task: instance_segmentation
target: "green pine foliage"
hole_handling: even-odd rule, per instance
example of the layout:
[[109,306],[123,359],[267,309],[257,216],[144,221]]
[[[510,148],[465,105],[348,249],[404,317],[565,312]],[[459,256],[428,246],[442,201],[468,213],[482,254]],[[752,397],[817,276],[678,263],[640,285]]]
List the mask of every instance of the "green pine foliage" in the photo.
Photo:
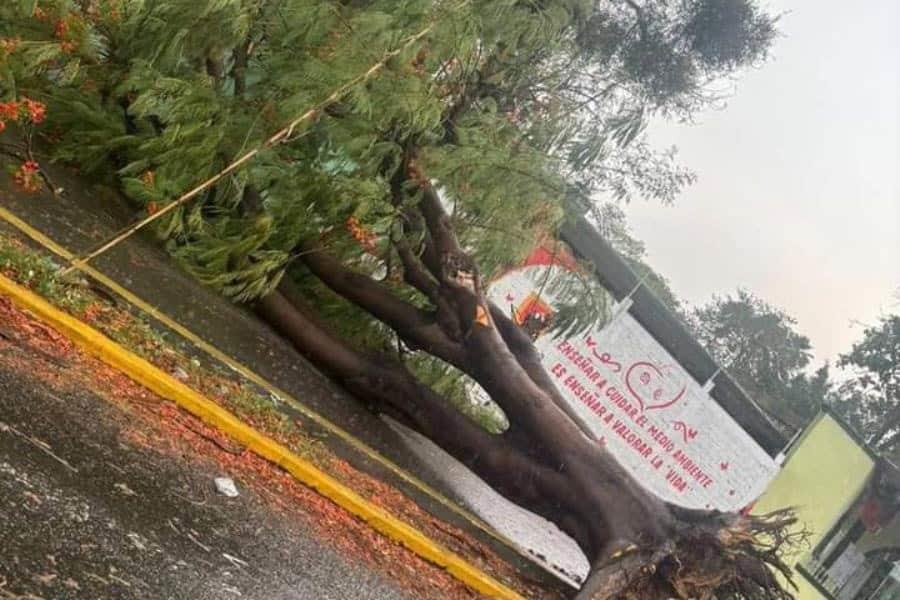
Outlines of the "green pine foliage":
[[[703,83],[760,59],[773,35],[772,21],[749,0],[708,1],[698,0],[672,4],[577,0],[8,0],[0,5],[0,102],[28,96],[48,105],[44,135],[55,157],[120,188],[140,212],[152,213],[214,174],[343,86],[381,62],[389,52],[402,48],[383,68],[290,133],[289,140],[266,149],[193,202],[160,218],[155,227],[171,253],[202,281],[243,302],[269,293],[285,275],[298,282],[340,331],[373,348],[396,345],[391,332],[326,290],[300,267],[296,249],[299,241],[317,241],[345,263],[381,277],[402,296],[422,305],[426,300],[400,282],[392,242],[420,191],[412,180],[402,185],[400,202],[390,182],[412,153],[422,174],[440,189],[459,237],[487,278],[521,259],[537,241],[552,233],[566,211],[603,193],[625,201],[637,194],[669,201],[692,177],[666,156],[652,154],[643,138],[643,126],[652,114],[684,114],[704,104]],[[420,371],[446,390],[460,389],[459,380],[422,359]],[[374,240],[368,249],[352,237],[346,225],[352,217]],[[594,320],[606,302],[582,302]],[[404,42],[427,28],[427,33],[415,45]]]

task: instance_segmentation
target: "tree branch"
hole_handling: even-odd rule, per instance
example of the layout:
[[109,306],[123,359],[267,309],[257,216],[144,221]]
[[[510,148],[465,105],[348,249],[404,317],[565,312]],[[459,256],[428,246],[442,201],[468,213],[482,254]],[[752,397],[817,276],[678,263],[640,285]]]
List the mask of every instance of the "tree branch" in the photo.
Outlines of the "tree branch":
[[365,370],[366,364],[359,355],[348,348],[346,344],[334,336],[313,314],[296,291],[284,280],[275,292],[271,293],[260,299],[256,306],[256,310],[266,321],[277,324],[281,333],[289,338],[300,351],[328,373],[332,375],[345,377],[357,375]]
[[[428,183],[422,187],[422,198],[419,207],[437,254],[441,256],[447,254],[464,254],[453,231],[450,219],[443,207],[438,193],[431,184]],[[438,275],[439,280],[442,277]]]
[[[470,329],[466,320],[473,320],[476,316],[474,305],[470,310],[469,303],[479,303],[489,311],[494,324],[500,329],[503,344],[495,344],[497,350],[512,354],[514,364],[520,368],[530,384],[539,390],[590,440],[596,441],[596,437],[590,431],[587,425],[564,400],[547,374],[528,336],[522,331],[497,308],[486,301],[483,297],[474,267],[474,261],[471,261],[475,279],[474,289],[468,291],[474,298],[462,303],[461,316],[464,331]],[[442,255],[447,254],[467,256],[461,248],[437,193],[431,185],[425,185],[419,207],[427,227],[428,231]],[[439,279],[442,285],[447,283],[446,273],[441,273]],[[528,385],[521,391],[527,394]],[[499,356],[491,358],[503,360]]]
[[302,252],[300,260],[326,285],[339,295],[360,307],[396,331],[407,344],[426,351],[464,371],[468,369],[468,361],[461,346],[445,335],[432,314],[422,310],[398,298],[382,285],[366,275],[351,270],[319,248],[311,244],[301,243],[297,248]]
[[205,61],[205,68],[206,72],[213,80],[214,84],[217,89],[220,89],[225,74],[224,59],[220,52],[213,48],[208,51]]
[[435,278],[431,275],[423,264],[422,260],[415,254],[406,239],[397,239],[392,241],[400,259],[403,267],[404,280],[423,294],[433,303],[437,303],[439,299],[439,286]]
[[234,63],[230,73],[234,83],[234,96],[238,98],[242,98],[246,90],[246,71],[249,60],[249,52],[253,41],[249,38],[245,41],[234,50]]
[[569,404],[562,396],[544,367],[531,339],[524,330],[514,322],[495,304],[491,301],[490,308],[492,317],[502,338],[519,363],[534,383],[547,393],[557,407],[561,409],[579,428],[590,439],[594,441],[599,440],[584,420]]

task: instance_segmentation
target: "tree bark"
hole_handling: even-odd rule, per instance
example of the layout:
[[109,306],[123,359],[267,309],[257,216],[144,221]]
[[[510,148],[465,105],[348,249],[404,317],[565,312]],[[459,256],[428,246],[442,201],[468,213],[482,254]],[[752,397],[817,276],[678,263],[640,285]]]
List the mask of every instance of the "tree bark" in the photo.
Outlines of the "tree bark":
[[[260,300],[256,307],[258,314],[288,339],[307,357],[356,396],[369,402],[430,439],[479,475],[501,494],[558,524],[584,548],[592,552],[609,538],[609,526],[591,504],[572,492],[572,482],[566,469],[555,470],[539,463],[507,442],[505,434],[494,435],[489,433],[460,413],[441,397],[422,384],[400,364],[382,355],[366,356],[334,336],[310,315],[288,283],[282,283],[279,289]],[[602,495],[614,496],[619,492],[611,487]]]

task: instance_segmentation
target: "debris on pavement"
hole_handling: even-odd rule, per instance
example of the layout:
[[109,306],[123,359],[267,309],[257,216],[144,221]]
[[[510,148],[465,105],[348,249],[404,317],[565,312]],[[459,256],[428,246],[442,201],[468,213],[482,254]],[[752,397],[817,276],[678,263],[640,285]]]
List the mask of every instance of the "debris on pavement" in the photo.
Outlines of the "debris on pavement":
[[237,497],[239,493],[235,484],[231,478],[219,477],[214,480],[217,491],[224,496],[231,498]]

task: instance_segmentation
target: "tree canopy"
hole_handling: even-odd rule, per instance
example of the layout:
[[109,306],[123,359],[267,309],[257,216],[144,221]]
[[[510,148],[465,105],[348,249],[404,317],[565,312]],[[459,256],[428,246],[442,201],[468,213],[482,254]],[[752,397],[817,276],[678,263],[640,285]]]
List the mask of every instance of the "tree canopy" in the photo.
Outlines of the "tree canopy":
[[692,317],[692,325],[698,338],[720,364],[724,366],[746,392],[789,430],[799,430],[818,412],[830,388],[827,364],[811,375],[806,374],[812,358],[810,340],[796,330],[796,321],[781,310],[772,306],[746,290],[739,289],[734,296],[715,297],[707,304],[694,310]]
[[882,317],[878,324],[865,328],[862,340],[853,345],[850,351],[841,355],[838,365],[849,370],[852,377],[840,384],[834,395],[833,406],[859,432],[873,448],[886,454],[895,454],[900,448],[900,315],[895,314]]
[[[47,129],[59,134],[55,156],[117,177],[130,198],[152,211],[220,168],[243,149],[260,145],[268,134],[368,67],[406,36],[435,23],[432,34],[398,58],[381,75],[358,87],[287,144],[271,149],[192,208],[167,219],[161,233],[178,246],[213,244],[240,231],[243,244],[229,253],[238,259],[225,269],[205,252],[185,251],[205,278],[241,300],[261,295],[283,270],[295,239],[353,215],[376,236],[388,235],[396,209],[386,174],[403,160],[405,140],[416,138],[416,159],[454,202],[456,223],[463,236],[488,246],[475,249],[487,272],[520,256],[526,246],[510,236],[484,235],[488,231],[520,231],[522,239],[551,230],[568,195],[584,199],[601,190],[616,196],[671,199],[691,178],[664,153],[653,153],[640,133],[652,114],[686,116],[716,100],[709,83],[763,59],[774,34],[774,20],[747,0],[699,1],[672,4],[570,0],[548,2],[498,1],[319,2],[314,0],[262,1],[141,2],[56,0],[10,3],[3,8],[3,36],[18,50],[5,53],[3,94],[14,101],[18,91],[32,89],[49,107]],[[247,210],[243,192],[249,185],[262,210]],[[252,254],[254,267],[240,264]]]

